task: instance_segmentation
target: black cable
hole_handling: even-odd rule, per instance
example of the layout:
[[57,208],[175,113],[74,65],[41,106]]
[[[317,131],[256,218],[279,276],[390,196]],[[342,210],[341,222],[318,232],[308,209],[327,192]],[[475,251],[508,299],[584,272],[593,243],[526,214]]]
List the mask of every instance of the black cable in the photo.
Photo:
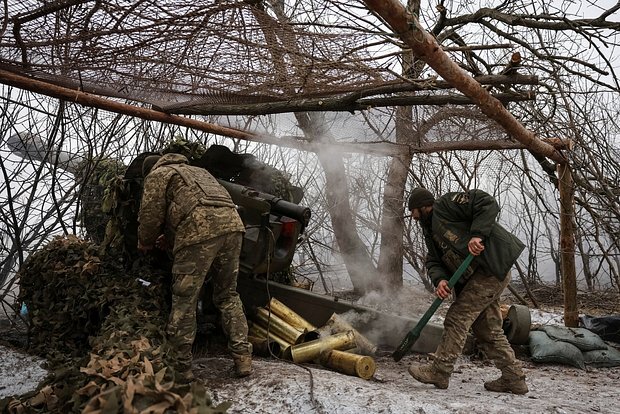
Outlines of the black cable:
[[[314,379],[313,374],[310,368],[295,362],[280,358],[279,356],[274,355],[269,344],[269,336],[271,316],[271,307],[268,307],[267,336],[267,347],[271,356],[278,360],[283,361],[302,368],[308,372],[310,379],[310,400],[318,413],[325,414],[322,406],[316,398],[314,394]],[[265,283],[268,300],[267,304],[270,303],[272,298],[269,288],[270,265],[271,261],[270,260],[275,244],[275,237],[270,227],[266,228],[269,233],[269,243],[267,263],[267,269]]]

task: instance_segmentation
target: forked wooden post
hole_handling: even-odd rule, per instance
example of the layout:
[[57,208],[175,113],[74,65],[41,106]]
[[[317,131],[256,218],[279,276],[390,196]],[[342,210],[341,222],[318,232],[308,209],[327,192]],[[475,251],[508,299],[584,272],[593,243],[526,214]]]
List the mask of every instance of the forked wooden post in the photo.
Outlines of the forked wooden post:
[[570,164],[566,162],[558,165],[558,170],[560,206],[560,229],[561,271],[563,284],[564,304],[564,316],[565,326],[570,327],[578,327],[579,323],[577,305],[577,292],[576,279],[575,256],[574,215],[574,188],[572,175]]

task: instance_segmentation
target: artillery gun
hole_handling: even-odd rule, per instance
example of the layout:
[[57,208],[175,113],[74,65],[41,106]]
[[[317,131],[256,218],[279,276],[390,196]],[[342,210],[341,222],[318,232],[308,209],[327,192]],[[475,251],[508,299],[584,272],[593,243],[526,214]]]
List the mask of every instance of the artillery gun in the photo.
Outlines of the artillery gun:
[[[269,194],[258,189],[230,181],[231,177],[238,177],[235,173],[243,164],[243,158],[222,146],[211,146],[202,157],[189,161],[192,165],[207,169],[229,193],[234,202],[238,207],[238,211],[246,229],[240,259],[240,275],[253,276],[285,271],[290,265],[300,238],[309,222],[311,215],[310,209],[298,204],[304,194],[300,188],[291,186],[293,194],[288,201],[281,196]],[[124,211],[125,248],[133,258],[136,254],[137,236],[137,215],[140,201],[134,197],[131,201],[131,206]],[[140,194],[143,183],[142,166],[144,159],[154,153],[142,153],[132,161],[124,175],[124,183],[129,194]],[[224,153],[240,162],[228,164],[222,158],[213,156],[213,152]]]
[[[202,156],[190,158],[190,164],[203,168],[212,173],[230,194],[246,227],[240,259],[240,275],[253,276],[286,271],[291,264],[298,242],[311,217],[310,209],[298,204],[304,195],[302,189],[287,182],[275,186],[274,181],[283,180],[282,175],[268,177],[277,170],[267,167],[248,154],[235,154],[225,147],[214,144]],[[116,198],[112,212],[102,204],[106,190],[98,176],[85,180],[81,199],[83,211],[82,219],[90,239],[99,244],[110,244],[110,235],[106,233],[105,225],[112,214],[122,229],[123,241],[123,251],[130,264],[137,258],[137,219],[143,183],[142,165],[145,158],[156,153],[146,152],[135,157],[123,173],[123,166],[115,165],[116,173],[122,173],[122,181],[116,182]],[[87,158],[81,155],[60,151],[50,151],[38,136],[28,133],[20,133],[10,137],[6,143],[12,151],[24,158],[53,163],[79,178],[88,175],[85,171]],[[280,190],[278,195],[270,194],[265,191]]]
[[[256,161],[250,154],[236,154],[221,146],[212,146],[200,157],[190,157],[190,164],[209,170],[227,190],[235,203],[246,228],[240,261],[240,267],[237,289],[247,310],[264,306],[272,297],[278,299],[315,326],[322,326],[335,314],[343,314],[351,311],[365,315],[365,326],[356,327],[363,335],[372,332],[372,338],[378,345],[396,346],[409,329],[417,323],[420,319],[384,313],[337,298],[269,280],[269,274],[289,269],[295,251],[311,216],[310,209],[299,204],[303,196],[302,190],[287,183],[283,184],[267,179],[274,176],[272,168]],[[137,257],[137,220],[142,184],[142,164],[145,158],[154,153],[143,153],[136,157],[123,172],[115,214],[123,233],[123,248],[130,261]],[[60,151],[50,151],[37,136],[27,133],[22,133],[11,136],[7,143],[11,150],[24,158],[54,163],[77,176],[83,173],[79,170],[88,160],[82,156]],[[82,197],[83,211],[90,213],[83,220],[89,236],[97,243],[106,243],[106,232],[100,223],[110,217],[100,208],[105,194],[99,183],[86,184]],[[443,327],[428,323],[412,350],[422,352],[434,352],[441,337]]]

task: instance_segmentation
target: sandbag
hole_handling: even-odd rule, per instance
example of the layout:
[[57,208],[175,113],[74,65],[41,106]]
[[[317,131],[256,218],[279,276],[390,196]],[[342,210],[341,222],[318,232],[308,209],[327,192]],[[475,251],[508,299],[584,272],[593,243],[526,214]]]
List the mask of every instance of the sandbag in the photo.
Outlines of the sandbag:
[[530,331],[528,340],[531,357],[534,362],[545,363],[560,363],[574,366],[581,369],[585,369],[585,364],[582,352],[574,345],[570,343],[556,340],[549,337],[546,332],[540,330]]
[[620,351],[608,345],[607,349],[601,350],[588,351],[583,353],[584,360],[587,365],[594,367],[615,367],[620,366]]
[[620,343],[620,315],[614,315],[598,317],[593,317],[588,315],[584,315],[580,317],[581,324],[587,329],[595,333],[605,340]]
[[585,328],[574,328],[552,325],[545,325],[537,329],[544,331],[550,338],[560,341],[567,342],[577,347],[582,351],[603,350],[607,349],[607,344],[599,336]]

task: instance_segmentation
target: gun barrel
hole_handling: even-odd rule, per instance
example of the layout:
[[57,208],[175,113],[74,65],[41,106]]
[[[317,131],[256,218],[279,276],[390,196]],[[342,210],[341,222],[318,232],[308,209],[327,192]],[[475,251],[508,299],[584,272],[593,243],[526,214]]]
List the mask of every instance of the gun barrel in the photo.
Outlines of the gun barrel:
[[240,204],[244,200],[255,203],[259,200],[263,200],[269,204],[270,212],[283,215],[299,221],[305,227],[307,226],[311,217],[311,212],[309,208],[285,200],[276,196],[258,191],[241,185],[218,179],[219,183],[226,188],[235,203]]

